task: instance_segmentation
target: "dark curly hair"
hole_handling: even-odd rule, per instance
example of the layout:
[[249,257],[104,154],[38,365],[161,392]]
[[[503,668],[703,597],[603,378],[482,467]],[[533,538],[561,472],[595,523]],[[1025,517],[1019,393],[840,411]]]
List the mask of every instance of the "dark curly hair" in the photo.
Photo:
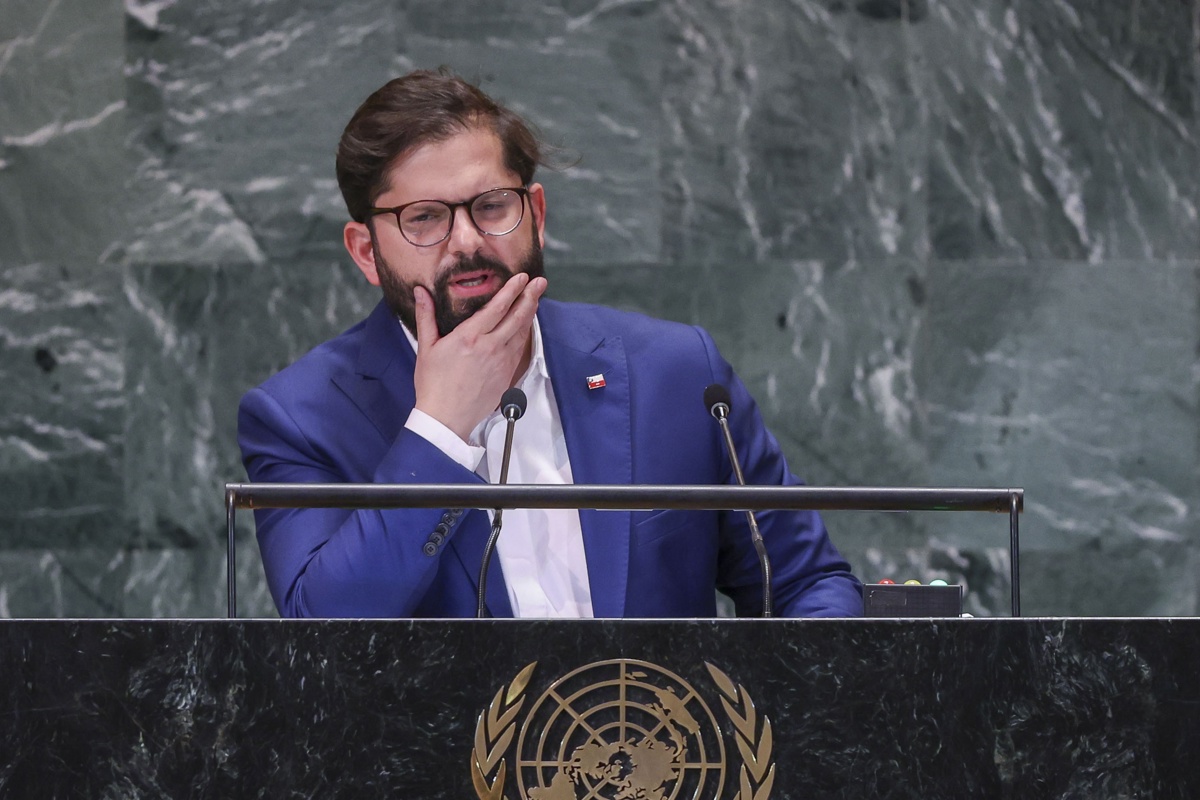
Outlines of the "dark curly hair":
[[337,180],[350,216],[354,221],[365,222],[375,201],[387,188],[387,171],[398,158],[423,145],[441,141],[476,126],[487,126],[497,135],[502,145],[506,167],[519,175],[522,184],[530,183],[537,166],[543,162],[543,146],[528,124],[520,116],[496,102],[476,87],[443,67],[437,71],[420,70],[390,81],[368,97],[351,118],[340,139],[336,156]]

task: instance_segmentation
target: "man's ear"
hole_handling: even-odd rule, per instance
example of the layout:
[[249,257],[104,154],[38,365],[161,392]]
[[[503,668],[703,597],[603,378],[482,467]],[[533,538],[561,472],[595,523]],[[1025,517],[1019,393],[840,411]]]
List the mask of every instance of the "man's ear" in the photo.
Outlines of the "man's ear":
[[536,182],[530,184],[528,188],[528,198],[534,218],[534,222],[541,247],[545,248],[545,239],[544,232],[546,216],[546,204],[544,188],[541,184]]
[[375,253],[371,232],[367,224],[353,221],[349,221],[344,227],[343,241],[346,249],[355,263],[371,285],[379,286],[380,282],[375,257]]

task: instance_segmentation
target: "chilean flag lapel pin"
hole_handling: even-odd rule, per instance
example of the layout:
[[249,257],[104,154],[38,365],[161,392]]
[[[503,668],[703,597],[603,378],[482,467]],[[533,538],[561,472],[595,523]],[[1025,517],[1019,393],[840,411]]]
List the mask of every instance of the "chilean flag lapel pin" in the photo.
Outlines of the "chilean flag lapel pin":
[[603,388],[606,384],[605,378],[602,373],[586,377],[587,386],[589,390],[593,390]]

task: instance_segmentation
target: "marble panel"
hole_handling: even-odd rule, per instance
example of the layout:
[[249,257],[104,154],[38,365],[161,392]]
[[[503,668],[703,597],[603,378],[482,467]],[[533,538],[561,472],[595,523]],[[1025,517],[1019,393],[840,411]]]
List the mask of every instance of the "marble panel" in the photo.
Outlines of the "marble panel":
[[243,393],[314,346],[344,330],[369,313],[379,296],[354,267],[314,257],[286,263],[252,267],[238,264],[219,267],[132,267],[127,271],[125,291],[130,305],[124,325],[129,341],[129,364],[126,388],[129,420],[125,440],[125,479],[129,511],[139,543],[176,548],[222,546],[225,528],[223,483],[245,479],[236,442],[236,408]]
[[547,252],[558,262],[593,262],[599,259],[623,262],[656,261],[661,252],[662,205],[660,201],[659,156],[663,21],[659,3],[652,0],[600,4],[563,1],[528,3],[471,0],[456,3],[453,14],[435,0],[409,0],[402,5],[399,48],[406,67],[435,68],[446,64],[533,122],[552,146],[559,169],[538,172],[548,194]]
[[1195,542],[1197,395],[1193,369],[1199,319],[1195,264],[1111,262],[1096,266],[1044,263],[933,267],[929,318],[922,336],[919,381],[929,420],[931,473],[939,476],[1022,482],[1039,488],[1039,494],[1027,497],[1028,515],[1042,533],[1031,536],[1029,545],[1057,549],[1108,537],[1146,541]]
[[[1163,604],[1184,614],[1196,604],[1194,584],[1174,568],[1189,561],[1200,539],[1196,513],[1198,497],[1196,345],[1200,340],[1196,265],[1183,263],[1108,262],[1097,265],[1036,262],[1031,264],[937,265],[931,268],[930,309],[918,350],[917,382],[928,426],[929,476],[940,483],[1020,485],[1026,487],[1026,508],[1022,528],[1023,552],[1046,551],[1045,559],[1080,559],[1080,574],[1063,576],[1061,604],[1047,596],[1047,613],[1116,613],[1111,600],[1088,591],[1103,558],[1144,549],[1145,564],[1122,556],[1110,568],[1134,584],[1159,571],[1162,600],[1141,599],[1125,613],[1144,613]],[[976,534],[968,527],[938,534],[960,544]]]
[[270,259],[336,248],[346,216],[333,170],[334,151],[343,127],[361,100],[390,76],[395,49],[393,4],[387,0],[352,0],[334,5],[312,2],[258,2],[163,3],[133,0],[128,5],[127,65],[135,172],[137,234],[128,242],[128,258],[135,263],[265,263]]
[[671,260],[714,263],[781,258],[813,259],[832,262],[927,256],[925,177],[927,125],[919,96],[924,80],[924,55],[931,45],[920,13],[912,14],[909,3],[890,14],[877,3],[820,2],[695,4],[682,0],[665,4],[668,36],[663,95],[664,255]]
[[[187,548],[113,548],[104,544],[65,548],[23,549],[0,549],[0,619],[65,618],[222,618],[227,616],[227,563],[223,542],[207,542],[204,546]],[[241,618],[273,618],[278,616],[267,589],[248,513],[237,540],[237,613]]]
[[0,507],[0,548],[63,547],[129,540],[123,520],[122,461],[124,457],[123,339],[115,318],[120,307],[119,285],[112,269],[54,264],[33,264],[0,270],[0,420],[0,483],[4,500]]
[[0,1],[0,173],[0,266],[16,266],[39,261],[85,264],[99,260],[118,242],[125,223],[124,179],[129,162],[124,149],[126,106],[122,74],[123,40],[120,0],[65,0],[53,3],[30,3],[19,0]]
[[[128,575],[120,588],[123,616],[129,618],[225,618],[228,614],[228,572],[225,546],[223,542],[207,542],[195,548],[160,548],[130,551],[125,556],[129,562]],[[235,557],[236,614],[241,618],[277,618],[278,614],[268,589],[253,531],[251,512],[243,512],[238,515],[238,529]]]
[[927,100],[930,123],[929,226],[933,254],[940,258],[1052,258],[1088,260],[1194,258],[1200,250],[1200,133],[1196,115],[1195,6],[1192,2],[1115,4],[1078,0],[1050,3],[1001,0],[967,3],[933,0],[927,23],[939,45],[927,53],[931,76]]
[[1046,616],[1068,614],[1083,616],[1197,616],[1200,612],[1200,547],[1191,542],[1152,541],[1148,542],[1113,539],[1101,539],[1086,546],[1067,551],[1023,550],[1021,559],[1022,613],[1028,616]]
[[115,618],[125,616],[122,587],[130,575],[128,552],[122,549],[105,546],[101,544],[67,548],[41,547],[37,549],[4,547],[0,552],[0,619],[33,618]]

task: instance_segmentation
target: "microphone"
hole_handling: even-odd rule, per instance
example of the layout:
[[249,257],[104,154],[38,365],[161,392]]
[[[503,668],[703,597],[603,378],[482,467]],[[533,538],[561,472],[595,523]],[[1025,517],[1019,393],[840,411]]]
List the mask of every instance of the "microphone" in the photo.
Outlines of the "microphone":
[[[710,384],[704,391],[704,402],[710,413],[717,421],[722,431],[726,447],[739,485],[746,486],[743,473],[730,430],[728,420],[731,410],[731,397],[727,388],[720,384]],[[751,535],[751,539],[759,560],[763,583],[763,617],[772,617],[771,568],[767,552],[753,512],[747,509],[746,515]]]
[[525,394],[521,389],[514,387],[507,390],[502,396],[500,406],[502,415],[508,420],[514,422],[522,417],[527,407],[527,398]]
[[[527,397],[521,389],[512,386],[502,396],[500,404],[501,413],[507,422],[506,436],[503,451],[500,476],[497,485],[507,484],[515,424],[524,415],[527,405]],[[494,513],[491,531],[484,550],[478,584],[477,609],[477,618],[485,618],[486,612],[485,606],[487,575],[493,553],[501,530],[503,509],[497,508]]]
[[721,384],[711,384],[704,389],[704,402],[710,413],[719,420],[727,418],[731,408],[731,397],[727,388]]

